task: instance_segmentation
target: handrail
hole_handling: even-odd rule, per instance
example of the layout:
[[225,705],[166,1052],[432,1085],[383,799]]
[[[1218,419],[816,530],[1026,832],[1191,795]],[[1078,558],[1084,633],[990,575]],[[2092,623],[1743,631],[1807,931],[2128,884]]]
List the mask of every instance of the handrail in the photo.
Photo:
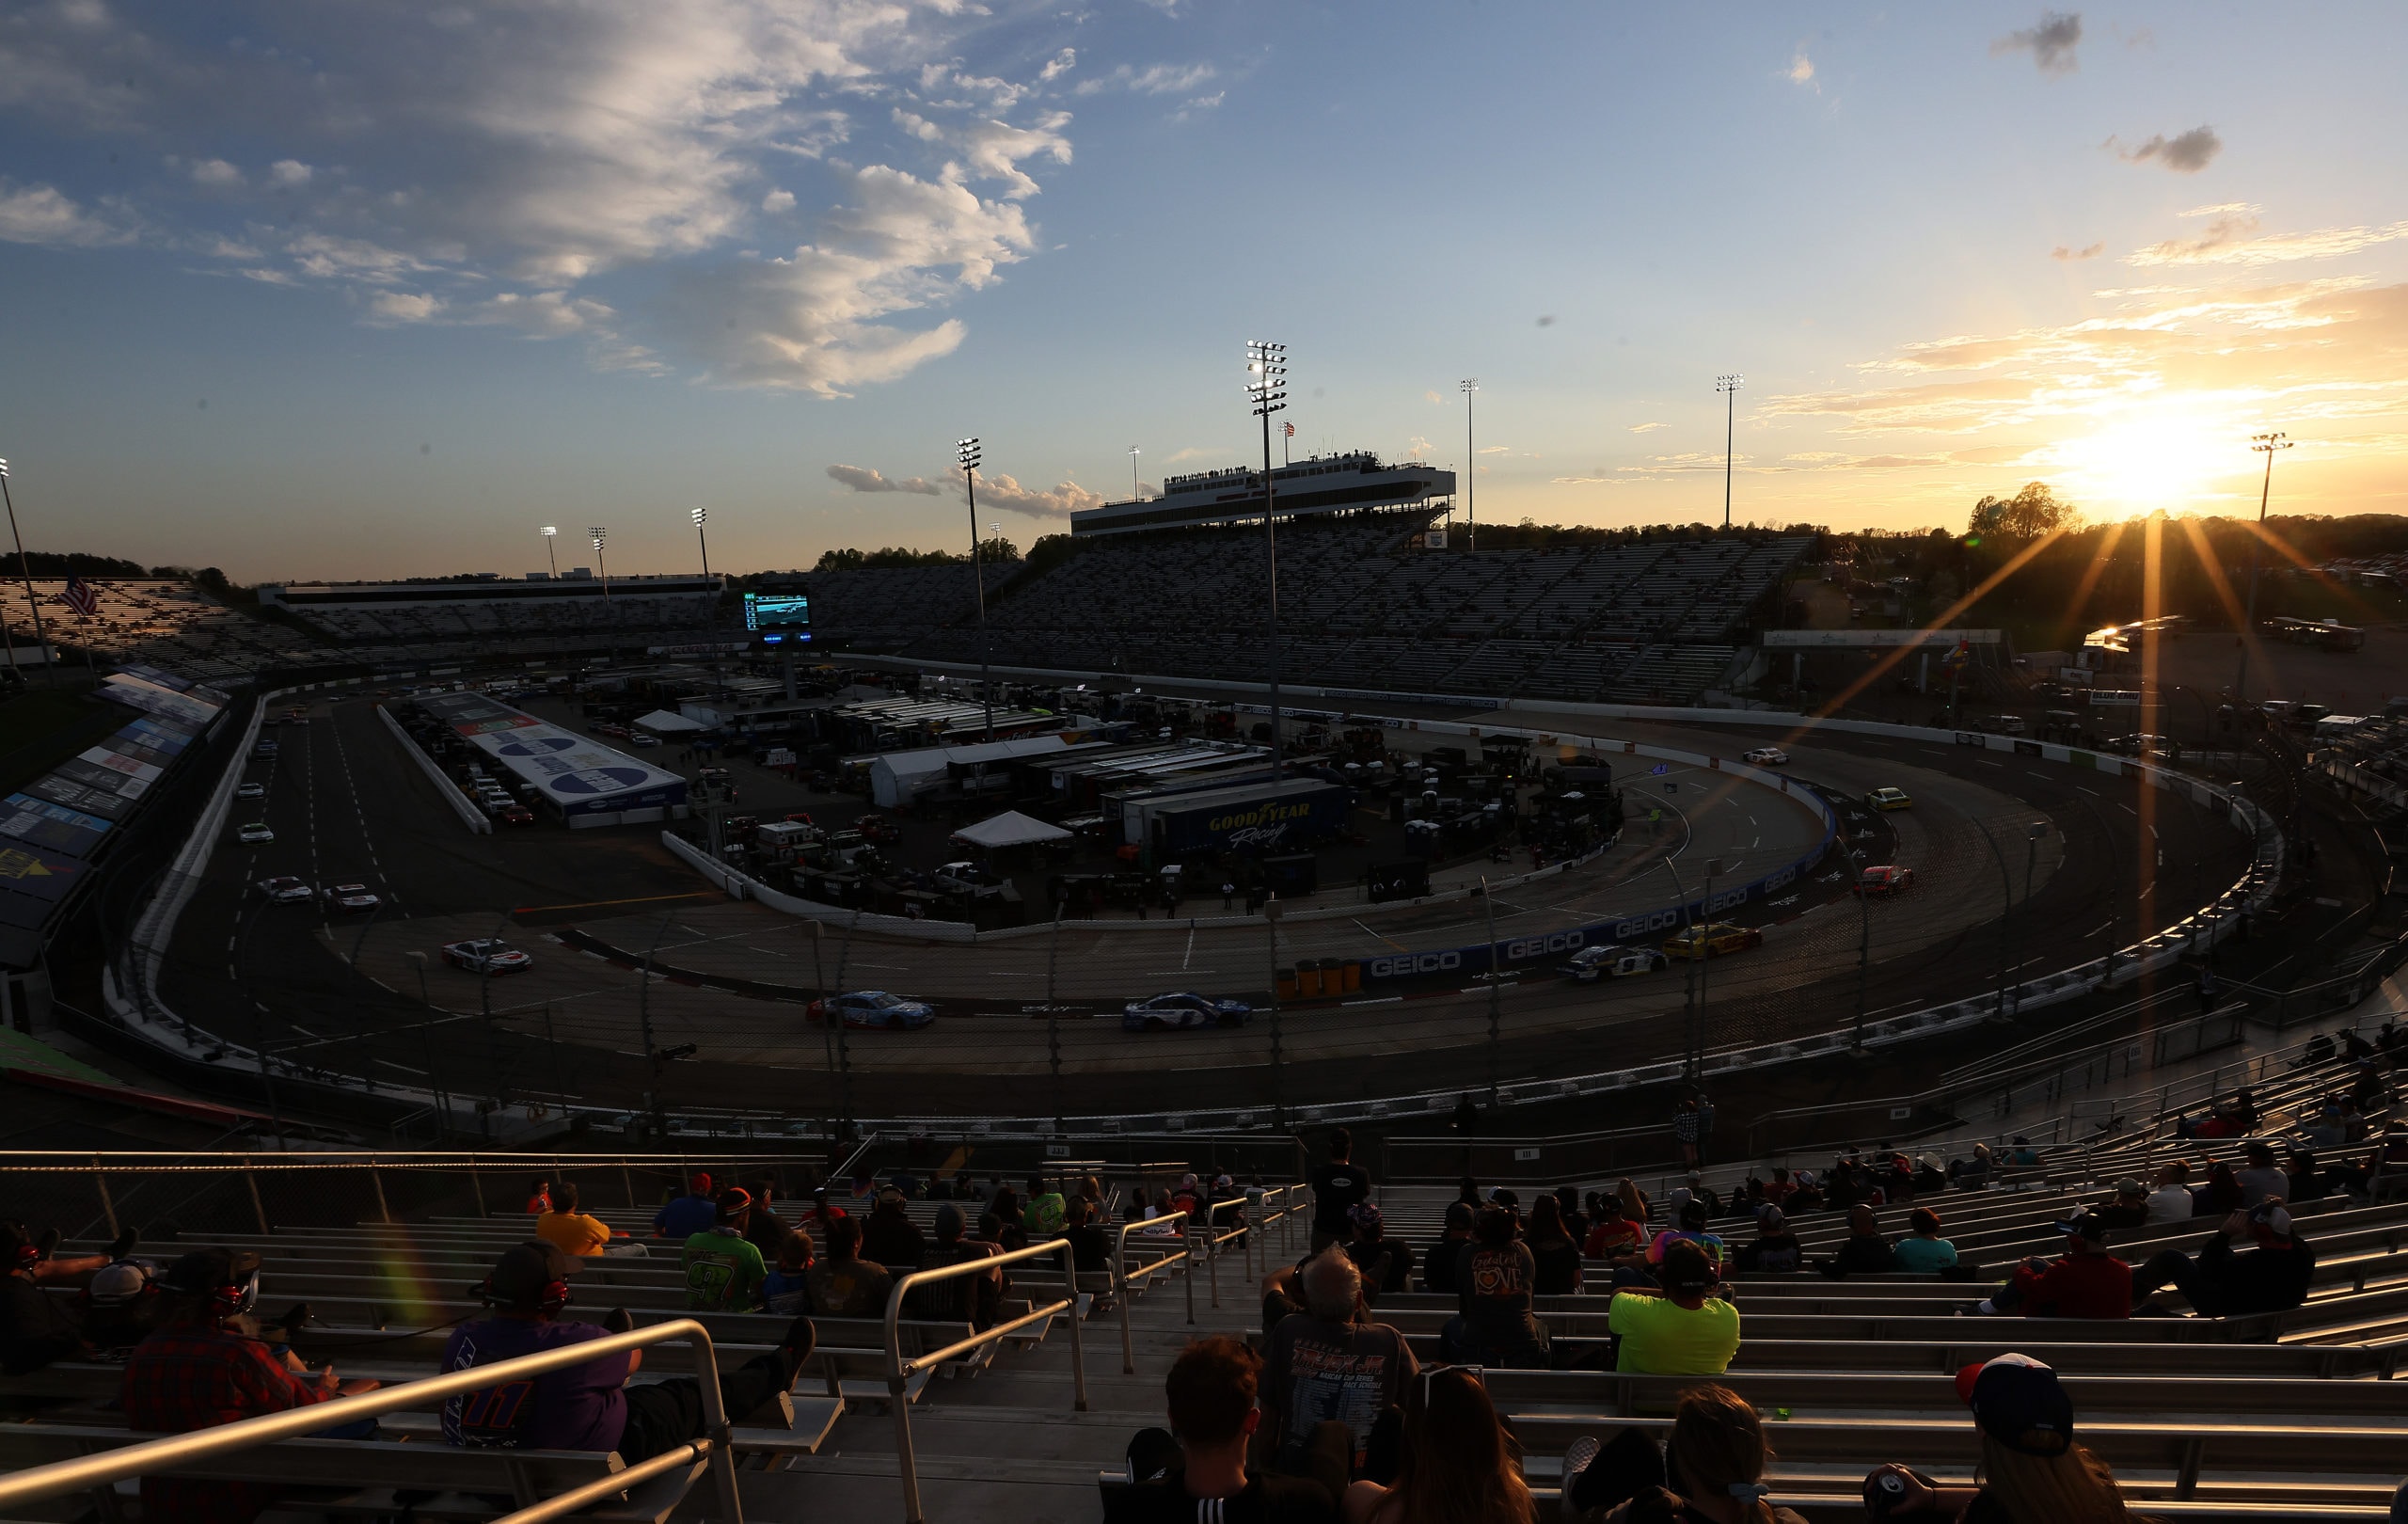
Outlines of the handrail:
[[[886,1379],[895,1423],[898,1462],[907,1524],[924,1524],[911,1429],[907,1388],[910,1376],[1004,1338],[1028,1325],[1068,1310],[1074,1380],[1074,1411],[1089,1410],[1084,1358],[1084,1340],[1077,1304],[1077,1273],[1073,1245],[1065,1237],[947,1266],[911,1272],[894,1280],[885,1314]],[[1059,1253],[1065,1277],[1065,1298],[934,1351],[905,1360],[900,1350],[899,1322],[907,1293],[922,1284],[985,1272],[1012,1262]]]
[[[1118,1228],[1111,1267],[1120,1329],[1124,1374],[1134,1374],[1133,1338],[1130,1309],[1132,1282],[1167,1268],[1171,1263],[1190,1262],[1192,1255],[1184,1229],[1180,1235],[1180,1248],[1162,1255],[1133,1277],[1127,1271],[1129,1235],[1176,1222],[1185,1224],[1190,1214],[1180,1211],[1151,1218],[1135,1218]],[[1192,1326],[1195,1322],[1192,1266],[1181,1278],[1185,1289],[1187,1323]]]
[[[1233,1207],[1242,1209],[1246,1203],[1243,1196],[1205,1204],[1202,1243],[1209,1274],[1210,1306],[1216,1311],[1220,1306],[1218,1295],[1218,1275],[1219,1246],[1233,1238],[1245,1237],[1248,1230],[1244,1224],[1225,1233],[1215,1234],[1213,1220],[1222,1210]],[[1250,1277],[1253,1273],[1252,1242],[1250,1238],[1241,1251],[1246,1255],[1246,1269]],[[1191,1229],[1196,1224],[1191,1216]]]
[[[29,1468],[0,1478],[0,1511],[144,1475],[171,1471],[182,1462],[232,1453],[452,1396],[590,1362],[598,1357],[679,1339],[690,1342],[704,1411],[705,1435],[680,1458],[709,1463],[724,1524],[742,1524],[728,1416],[723,1408],[709,1330],[692,1318],[680,1318],[638,1329],[317,1404]],[[678,1464],[657,1456],[610,1477],[613,1491]],[[509,1516],[519,1524],[559,1516],[558,1498]]]

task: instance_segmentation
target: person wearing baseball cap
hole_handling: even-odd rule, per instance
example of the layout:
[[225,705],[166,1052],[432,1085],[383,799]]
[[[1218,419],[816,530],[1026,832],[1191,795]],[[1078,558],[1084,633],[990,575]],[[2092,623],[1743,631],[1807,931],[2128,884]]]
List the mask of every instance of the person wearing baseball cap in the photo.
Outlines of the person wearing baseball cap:
[[2085,1210],[2052,1226],[2066,1236],[2067,1251],[2052,1262],[2029,1258],[2016,1269],[2011,1279],[1988,1298],[1965,1310],[1979,1315],[2021,1313],[2027,1316],[2115,1319],[2131,1315],[2132,1277],[2129,1264],[2105,1251],[2107,1228],[2097,1213]]
[[123,1231],[103,1255],[60,1256],[54,1252],[60,1235],[55,1227],[36,1232],[20,1221],[0,1221],[0,1258],[6,1278],[0,1278],[0,1369],[13,1375],[34,1371],[76,1352],[84,1341],[77,1301],[51,1295],[44,1288],[87,1286],[93,1278],[131,1251],[138,1238],[134,1229]]
[[752,1211],[751,1193],[733,1185],[717,1196],[712,1227],[687,1237],[681,1251],[689,1310],[752,1311],[758,1305],[767,1267],[758,1247],[745,1235]]
[[1730,1302],[1715,1294],[1720,1280],[1718,1265],[1697,1243],[1684,1240],[1669,1245],[1657,1272],[1662,1291],[1640,1286],[1615,1286],[1608,1303],[1608,1328],[1619,1338],[1616,1371],[1680,1374],[1719,1374],[1726,1370],[1740,1342],[1740,1314]]
[[[441,1410],[444,1441],[467,1447],[615,1452],[630,1465],[702,1435],[705,1419],[697,1379],[673,1378],[629,1389],[625,1383],[642,1364],[643,1350],[633,1348],[547,1373],[501,1389],[453,1396]],[[446,1374],[592,1341],[632,1329],[633,1318],[623,1309],[613,1310],[600,1325],[562,1317],[573,1298],[569,1284],[583,1263],[547,1242],[532,1241],[508,1247],[471,1294],[485,1303],[491,1315],[455,1329],[441,1365]],[[774,1349],[719,1377],[723,1411],[734,1423],[790,1389],[816,1341],[809,1317],[796,1317]]]
[[[2317,1259],[2312,1247],[2296,1233],[2291,1213],[2282,1200],[2267,1199],[2251,1210],[2230,1214],[2193,1257],[2178,1249],[2165,1249],[2149,1260],[2132,1279],[2133,1311],[2155,1315],[2169,1315],[2149,1298],[2163,1288],[2177,1289],[2200,1317],[2226,1317],[2291,1310],[2304,1304]],[[2235,1245],[2246,1239],[2255,1246],[2237,1253]]]
[[709,1230],[717,1220],[711,1176],[699,1172],[690,1177],[688,1193],[670,1201],[656,1214],[652,1224],[655,1236],[683,1243],[694,1233]]
[[1409,1245],[1385,1236],[1385,1215],[1377,1205],[1365,1200],[1351,1207],[1348,1212],[1351,1237],[1343,1246],[1345,1252],[1361,1272],[1367,1302],[1375,1304],[1379,1295],[1406,1291],[1414,1257]]
[[1901,1464],[1884,1465],[1866,1478],[1863,1493],[1867,1515],[1874,1520],[1981,1520],[1988,1524],[2112,1524],[2132,1518],[2108,1465],[2075,1440],[2073,1406],[2052,1368],[2025,1355],[2009,1353],[1960,1368],[1955,1385],[1974,1417],[1980,1439],[1979,1486],[1948,1488]]
[[1735,1254],[1735,1269],[1743,1275],[1782,1275],[1798,1273],[1803,1265],[1803,1244],[1797,1234],[1789,1229],[1787,1216],[1779,1205],[1767,1203],[1756,1211],[1757,1238],[1740,1246]]

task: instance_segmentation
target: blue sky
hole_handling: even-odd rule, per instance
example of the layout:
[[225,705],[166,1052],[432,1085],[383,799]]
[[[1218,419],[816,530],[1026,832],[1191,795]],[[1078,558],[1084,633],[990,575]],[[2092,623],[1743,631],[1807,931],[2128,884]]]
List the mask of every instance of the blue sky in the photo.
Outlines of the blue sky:
[[2044,477],[2096,515],[2255,508],[2249,433],[2289,431],[2277,500],[2297,512],[2399,511],[2408,436],[2408,110],[2395,75],[2408,20],[2394,5],[2323,5],[2282,20],[2242,6],[1691,7],[1130,0],[1089,7],[859,3],[142,5],[48,0],[0,15],[0,432],[33,545],[222,565],[242,579],[541,568],[540,524],[610,526],[612,571],[690,569],[689,507],[708,506],[717,568],[804,565],[832,544],[950,546],[966,536],[950,441],[986,439],[980,514],[1022,544],[1130,477],[1236,463],[1256,449],[1241,389],[1245,339],[1288,341],[1297,444],[1465,462],[1462,377],[1478,375],[1481,517],[1617,524],[1707,519],[1721,507],[1719,372],[1739,371],[1737,517],[1896,527],[1959,522],[1973,497]]

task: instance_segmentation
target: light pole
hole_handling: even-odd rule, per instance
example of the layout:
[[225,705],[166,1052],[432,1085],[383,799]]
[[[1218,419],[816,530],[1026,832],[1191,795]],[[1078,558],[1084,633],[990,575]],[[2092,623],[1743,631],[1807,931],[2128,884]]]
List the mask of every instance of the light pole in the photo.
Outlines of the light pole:
[[690,509],[691,522],[697,532],[701,553],[703,576],[706,579],[710,576],[707,553],[707,544],[705,527],[706,516],[706,507],[696,506]]
[[603,595],[607,602],[610,596],[607,564],[604,553],[608,532],[603,526],[589,527],[588,532],[595,555],[603,588]]
[[1278,959],[1278,924],[1284,910],[1275,893],[1266,896],[1263,912],[1268,934],[1271,1003],[1271,1070],[1275,1127],[1285,1131],[1281,1008]]
[[2261,502],[2257,535],[2253,542],[2250,577],[2244,627],[2240,643],[2239,664],[2233,696],[2236,706],[2245,701],[2245,682],[2248,666],[2249,642],[2256,634],[2256,614],[2262,563],[2264,530],[2271,492],[2271,473],[2275,452],[2292,447],[2285,434],[2277,431],[2253,437],[2251,449],[2266,456],[2261,490]]
[[1999,929],[1996,1010],[2002,1021],[2006,1013],[2006,972],[2007,944],[2010,929],[2008,924],[2014,906],[2010,873],[2005,859],[1995,839],[1980,820],[1972,820],[1973,824],[1991,851],[2002,875],[2002,916]]
[[1717,392],[1726,395],[1726,488],[1724,527],[1727,531],[1731,526],[1732,500],[1733,444],[1735,437],[1735,393],[1744,384],[1744,377],[1735,373],[1718,375],[1716,382]]
[[[2029,913],[2029,904],[2033,896],[2037,843],[2048,835],[2049,826],[2045,820],[2032,820],[2027,826],[2027,856],[2026,891],[2022,904],[2018,909],[2016,933],[2016,965],[2014,973],[2019,992],[2021,984],[2021,970],[2027,960],[2028,947],[2028,929],[2025,924]],[[2020,993],[2017,1003],[2020,1010]]]
[[29,565],[13,510],[13,500],[8,488],[8,472],[7,460],[0,458],[0,502],[4,500],[20,560],[20,565],[37,638],[37,651],[43,668],[46,685],[55,687],[56,678],[46,643],[40,611],[32,587]]
[[957,441],[957,457],[965,478],[971,536],[971,554],[976,589],[982,695],[985,702],[985,740],[992,742],[993,706],[990,672],[990,651],[983,585],[983,564],[976,526],[974,486],[975,471],[982,459],[980,440],[974,437]]
[[1247,344],[1248,372],[1254,377],[1246,388],[1253,413],[1260,420],[1268,581],[1269,678],[1272,777],[1275,782],[1281,775],[1281,717],[1279,689],[1280,665],[1275,493],[1270,456],[1271,415],[1284,410],[1286,364],[1284,344],[1256,340]]
[[1478,378],[1465,378],[1459,384],[1466,403],[1466,463],[1465,467],[1466,549],[1476,552],[1477,545],[1476,500],[1476,480],[1477,461],[1473,422],[1474,396],[1480,389]]
[[1139,477],[1138,457],[1140,453],[1140,448],[1133,445],[1128,449],[1132,461],[1133,485],[1133,501],[1143,496]]
[[540,527],[539,533],[545,540],[547,555],[547,564],[553,580],[558,580],[555,543],[559,532],[557,526],[547,526]]

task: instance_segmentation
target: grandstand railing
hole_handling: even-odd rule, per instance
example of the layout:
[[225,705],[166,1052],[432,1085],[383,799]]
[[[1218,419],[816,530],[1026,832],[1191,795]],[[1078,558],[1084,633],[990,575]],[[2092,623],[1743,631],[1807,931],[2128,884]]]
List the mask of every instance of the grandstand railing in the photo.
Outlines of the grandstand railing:
[[[568,1515],[658,1475],[693,1464],[705,1465],[712,1474],[718,1516],[727,1524],[742,1524],[730,1422],[721,1402],[715,1352],[708,1331],[697,1320],[679,1318],[619,1334],[316,1404],[304,1408],[170,1436],[0,1477],[0,1512],[148,1475],[173,1473],[180,1465],[234,1453],[377,1416],[590,1362],[596,1358],[674,1341],[689,1344],[705,1416],[705,1434],[595,1482],[507,1516],[497,1524],[533,1524]],[[892,1311],[888,1338],[894,1341]]]
[[[892,1286],[885,1314],[886,1379],[895,1421],[898,1466],[904,1500],[906,1524],[924,1524],[910,1418],[909,1384],[911,1376],[999,1341],[1022,1328],[1067,1311],[1070,1335],[1075,1412],[1089,1410],[1073,1245],[1065,1237],[1020,1249],[900,1276]],[[988,1271],[1047,1255],[1059,1255],[1064,1280],[1065,1296],[940,1349],[906,1359],[901,1351],[899,1324],[906,1296],[914,1287]]]
[[[1134,1375],[1133,1335],[1130,1307],[1132,1293],[1138,1283],[1178,1265],[1193,1265],[1186,1225],[1191,1214],[1180,1211],[1151,1218],[1134,1218],[1123,1224],[1117,1232],[1111,1269],[1121,1340],[1123,1374]],[[1129,1238],[1132,1232],[1160,1234],[1161,1229],[1174,1222],[1180,1226],[1178,1249],[1168,1249],[1133,1273],[1129,1270]],[[1192,1268],[1180,1278],[1185,1291],[1185,1315],[1188,1326],[1195,1326],[1194,1278]]]

